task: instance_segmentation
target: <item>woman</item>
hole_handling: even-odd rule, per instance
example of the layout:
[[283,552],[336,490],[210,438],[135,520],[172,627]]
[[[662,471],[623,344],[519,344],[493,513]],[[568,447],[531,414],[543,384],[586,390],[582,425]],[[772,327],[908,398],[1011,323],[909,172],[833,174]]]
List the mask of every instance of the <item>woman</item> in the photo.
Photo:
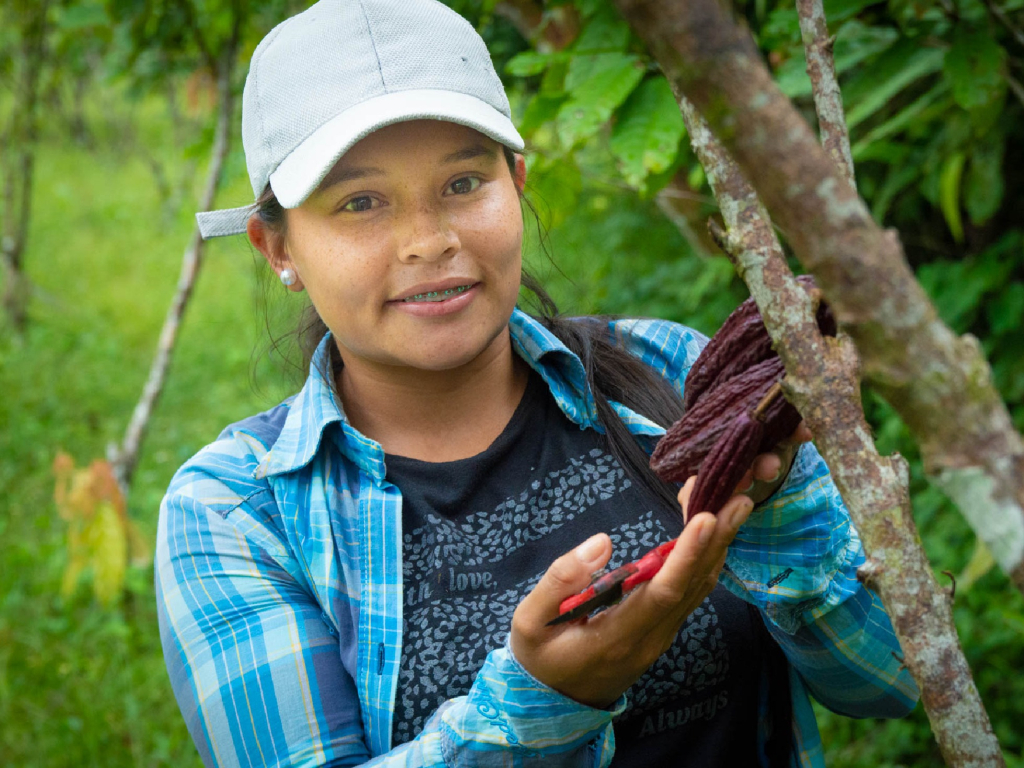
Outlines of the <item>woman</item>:
[[[757,765],[821,765],[821,752],[806,690],[847,715],[899,715],[912,707],[917,691],[893,655],[898,648],[879,602],[856,582],[860,544],[822,463],[799,429],[793,442],[755,460],[742,489],[716,517],[697,510],[680,534],[689,489],[668,488],[646,470],[646,453],[678,412],[682,382],[704,339],[687,328],[664,322],[533,318],[515,308],[521,281],[523,146],[484,44],[466,22],[435,0],[324,0],[273,30],[255,51],[243,98],[243,139],[256,205],[199,215],[204,236],[245,233],[290,290],[307,292],[321,324],[306,386],[281,406],[231,426],[176,473],[162,506],[156,572],[162,638],[171,681],[196,745],[207,765]],[[658,575],[619,605],[585,621],[549,626],[562,600],[586,586],[595,570],[632,559],[678,535],[679,542]]]

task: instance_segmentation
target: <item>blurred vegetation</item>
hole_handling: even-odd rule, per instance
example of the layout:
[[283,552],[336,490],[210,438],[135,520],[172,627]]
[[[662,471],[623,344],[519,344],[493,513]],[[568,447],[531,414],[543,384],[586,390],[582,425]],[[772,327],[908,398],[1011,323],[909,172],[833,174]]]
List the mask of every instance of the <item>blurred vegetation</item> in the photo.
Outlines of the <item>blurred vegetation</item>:
[[[230,3],[63,0],[47,4],[49,57],[43,74],[31,217],[24,262],[32,289],[25,334],[0,333],[0,694],[0,754],[9,766],[200,765],[166,680],[157,631],[150,569],[123,557],[123,590],[110,596],[110,573],[87,567],[66,581],[75,548],[89,539],[55,500],[54,459],[64,450],[80,468],[103,457],[108,443],[119,438],[141,389],[178,273],[211,140],[216,105],[205,47],[213,45]],[[1023,212],[1024,0],[833,0],[827,4],[850,122],[860,190],[879,221],[900,231],[909,259],[948,324],[980,338],[1018,427],[1024,426],[1024,219]],[[747,292],[724,257],[699,254],[656,204],[658,192],[686,189],[700,221],[716,211],[665,87],[646,53],[603,0],[549,3],[548,14],[577,25],[570,45],[554,46],[525,30],[497,2],[450,1],[483,32],[510,92],[518,123],[529,140],[530,194],[548,230],[543,249],[532,223],[527,260],[565,311],[650,315],[682,321],[710,335]],[[280,352],[269,353],[268,336],[287,333],[300,300],[267,283],[263,266],[241,237],[212,242],[184,325],[169,382],[154,417],[127,505],[127,516],[151,543],[160,499],[175,468],[229,423],[274,404],[297,387],[301,375]],[[892,411],[867,390],[864,401],[882,451],[898,450],[912,460],[915,515],[935,570],[958,574],[955,617],[969,661],[1010,765],[1024,766],[1024,602],[986,558],[957,511],[923,479],[918,452]],[[829,766],[933,766],[941,763],[921,709],[902,721],[853,721],[819,710]],[[814,121],[795,12],[791,3],[752,0],[738,3],[783,88]],[[17,109],[17,25],[0,23],[0,131]],[[252,4],[241,56],[246,62],[257,40],[299,3]],[[233,145],[219,202],[229,207],[251,200],[240,144]],[[206,43],[196,43],[196,24],[182,9],[198,12]]]

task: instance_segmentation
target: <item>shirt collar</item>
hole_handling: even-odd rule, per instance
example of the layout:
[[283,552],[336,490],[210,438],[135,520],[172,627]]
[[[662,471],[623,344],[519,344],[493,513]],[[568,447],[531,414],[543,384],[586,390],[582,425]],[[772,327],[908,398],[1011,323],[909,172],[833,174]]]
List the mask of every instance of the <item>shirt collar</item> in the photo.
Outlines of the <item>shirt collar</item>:
[[[306,382],[291,403],[282,431],[253,474],[261,478],[294,471],[308,464],[316,454],[329,427],[339,425],[330,435],[343,455],[356,464],[379,485],[383,483],[386,475],[385,454],[380,444],[363,435],[349,423],[331,384],[320,371],[330,370],[329,356],[332,342],[331,334],[327,333],[314,352]],[[538,321],[516,308],[509,321],[510,333],[514,349],[547,383],[558,405],[568,418],[582,427],[597,427],[596,407],[581,360]]]

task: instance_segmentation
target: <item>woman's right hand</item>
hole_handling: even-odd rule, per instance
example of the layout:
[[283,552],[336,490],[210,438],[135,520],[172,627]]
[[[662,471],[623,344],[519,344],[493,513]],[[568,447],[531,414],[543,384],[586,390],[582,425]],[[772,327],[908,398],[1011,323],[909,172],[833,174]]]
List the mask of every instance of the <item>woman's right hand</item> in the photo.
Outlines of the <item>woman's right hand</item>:
[[[704,511],[688,522],[662,568],[651,581],[639,586],[623,602],[592,617],[550,627],[546,624],[558,615],[560,602],[587,587],[593,573],[606,565],[611,556],[611,542],[607,534],[597,534],[555,561],[534,589],[517,607],[512,622],[510,646],[517,660],[533,677],[576,701],[597,708],[608,708],[670,647],[687,617],[699,606],[715,586],[728,546],[753,507],[749,497],[738,495],[731,498],[716,517]],[[692,477],[679,493],[684,512],[693,482]]]

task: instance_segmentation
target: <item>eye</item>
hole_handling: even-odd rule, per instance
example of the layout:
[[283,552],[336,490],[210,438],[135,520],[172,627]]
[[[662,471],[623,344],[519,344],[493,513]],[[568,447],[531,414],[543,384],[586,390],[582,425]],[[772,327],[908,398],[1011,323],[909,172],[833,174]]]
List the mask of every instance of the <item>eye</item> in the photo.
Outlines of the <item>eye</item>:
[[475,190],[480,186],[481,181],[478,177],[472,176],[467,176],[455,180],[448,187],[449,191],[453,194],[459,195],[466,194]]
[[348,201],[342,206],[341,210],[349,212],[364,212],[379,207],[383,202],[373,197],[366,195],[361,195]]

